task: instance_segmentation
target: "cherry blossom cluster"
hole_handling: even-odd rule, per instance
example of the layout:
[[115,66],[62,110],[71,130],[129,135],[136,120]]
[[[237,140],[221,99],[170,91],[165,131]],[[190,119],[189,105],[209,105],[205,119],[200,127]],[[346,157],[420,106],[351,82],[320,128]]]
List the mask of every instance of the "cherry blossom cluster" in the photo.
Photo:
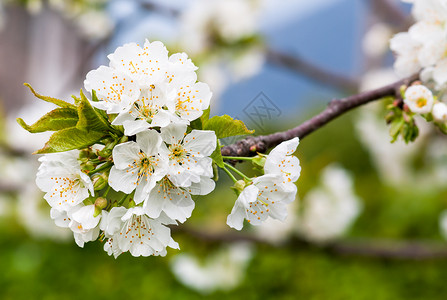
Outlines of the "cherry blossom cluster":
[[[88,73],[85,82],[86,90],[96,92],[98,102],[92,101],[91,105],[106,112],[112,120],[112,125],[121,125],[125,134],[122,143],[84,149],[43,155],[37,177],[37,186],[46,193],[44,197],[51,206],[51,216],[58,226],[71,228],[77,244],[82,247],[85,242],[96,240],[100,235],[107,240],[104,249],[115,257],[128,250],[133,256],[166,255],[166,247],[179,248],[170,235],[170,230],[166,225],[183,222],[190,217],[195,205],[190,195],[206,195],[214,189],[212,161],[209,157],[216,147],[216,134],[211,130],[190,130],[189,123],[200,117],[209,106],[211,92],[205,83],[197,82],[194,65],[183,52],[169,56],[162,42],[147,43],[142,48],[135,44],[125,44],[109,56],[111,66],[102,66]],[[114,200],[107,195],[111,187],[115,193]],[[111,150],[110,158],[105,150]]]
[[418,85],[413,85],[406,89],[404,96],[404,103],[407,105],[411,112],[418,114],[431,114],[434,121],[440,124],[444,124],[447,120],[447,106],[444,102],[440,102],[426,86],[417,84]]
[[[273,149],[269,155],[260,154],[254,157],[229,157],[221,155],[219,138],[252,133],[243,123],[228,116],[215,116],[209,119],[209,107],[212,94],[207,84],[197,81],[196,67],[184,52],[170,55],[162,43],[146,41],[143,47],[133,43],[124,45],[108,56],[110,64],[88,72],[84,86],[91,94],[90,100],[81,92],[81,98],[73,96],[75,104],[38,94],[29,86],[36,97],[60,106],[29,126],[21,118],[17,121],[29,132],[55,131],[43,148],[36,152],[42,154],[36,180],[37,186],[45,193],[44,198],[51,207],[51,217],[57,226],[71,229],[77,244],[82,248],[87,241],[104,240],[104,250],[115,258],[126,251],[135,256],[166,255],[167,247],[179,249],[179,245],[172,239],[170,227],[183,223],[191,216],[195,205],[192,195],[209,195],[214,189],[219,167],[235,182],[233,188],[239,196],[227,221],[229,226],[241,230],[245,219],[253,225],[259,225],[269,218],[283,221],[287,215],[287,204],[295,199],[297,191],[295,183],[301,170],[298,158],[292,155],[298,146],[298,138],[284,142]],[[227,160],[251,160],[263,175],[256,177],[248,177]],[[233,174],[243,177],[238,181]]]
[[397,34],[391,39],[390,44],[391,49],[396,53],[397,57],[394,67],[398,75],[404,77],[412,75],[422,70],[424,79],[433,79],[438,86],[440,87],[447,83],[447,56],[446,52],[447,46],[447,36],[445,35],[447,16],[447,2],[440,0],[404,0],[413,4],[412,14],[417,22],[409,28],[408,32],[402,32]]
[[[447,106],[444,102],[445,98],[444,92],[447,85],[447,37],[445,34],[446,30],[447,12],[447,2],[442,0],[402,0],[413,4],[412,13],[416,23],[411,26],[407,32],[402,32],[395,35],[390,41],[390,48],[396,55],[396,60],[394,66],[395,71],[399,76],[404,77],[419,73],[421,81],[415,85],[411,86],[403,92],[403,99],[407,109],[412,113],[421,115],[428,121],[435,121],[436,125],[443,131],[445,131],[447,116]],[[407,141],[413,140],[418,134],[410,134],[403,138]],[[406,128],[404,132],[410,132]],[[405,122],[410,123],[407,118]],[[415,127],[415,124],[408,127]]]

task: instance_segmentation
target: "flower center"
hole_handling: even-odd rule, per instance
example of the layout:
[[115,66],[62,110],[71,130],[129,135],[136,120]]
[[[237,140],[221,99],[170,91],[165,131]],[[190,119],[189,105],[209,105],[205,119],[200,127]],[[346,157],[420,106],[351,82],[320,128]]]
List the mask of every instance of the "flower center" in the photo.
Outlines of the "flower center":
[[149,176],[153,174],[158,160],[153,156],[147,156],[143,153],[139,152],[141,153],[139,154],[141,158],[137,166],[139,168],[138,173],[138,181],[137,185],[145,176],[147,181],[148,176]]
[[187,155],[185,149],[180,145],[174,144],[176,145],[170,145],[169,148],[170,151],[169,158],[173,160],[177,160],[180,164]]
[[416,100],[416,103],[417,107],[421,108],[425,106],[426,106],[427,102],[427,99],[423,98],[420,98]]

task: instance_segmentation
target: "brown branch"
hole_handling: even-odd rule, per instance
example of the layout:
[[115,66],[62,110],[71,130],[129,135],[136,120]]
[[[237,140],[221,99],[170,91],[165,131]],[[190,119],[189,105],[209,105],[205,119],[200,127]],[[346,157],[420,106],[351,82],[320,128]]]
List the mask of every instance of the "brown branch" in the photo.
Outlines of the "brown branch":
[[359,90],[358,89],[359,84],[356,80],[348,78],[338,74],[333,73],[316,65],[312,64],[296,55],[291,55],[279,52],[271,49],[267,49],[266,52],[267,61],[268,61],[277,65],[304,75],[311,79],[312,79],[326,85],[351,92]]
[[295,137],[303,138],[309,134],[317,130],[336,118],[352,109],[368,103],[374,101],[381,99],[388,96],[395,96],[399,94],[399,90],[402,85],[407,85],[419,79],[417,74],[406,78],[378,89],[365,92],[341,99],[335,99],[331,101],[326,109],[319,114],[306,121],[300,125],[292,129],[283,132],[279,132],[267,135],[252,137],[248,137],[234,144],[222,147],[221,152],[223,156],[250,156],[259,152],[264,153],[270,148],[275,146],[284,141],[289,140]]
[[419,241],[415,240],[411,241],[381,240],[365,239],[349,240],[342,240],[325,243],[317,243],[306,240],[296,236],[281,244],[273,243],[259,237],[245,233],[232,231],[218,232],[209,232],[185,226],[173,226],[171,228],[174,233],[182,233],[199,240],[203,242],[214,243],[225,243],[246,242],[276,246],[285,246],[300,249],[309,249],[322,250],[333,254],[345,256],[355,256],[385,259],[419,260],[436,259],[442,259],[447,258],[447,244],[444,242],[430,241]]
[[375,13],[385,21],[389,23],[396,24],[398,31],[406,31],[414,22],[411,15],[405,14],[403,10],[399,7],[397,1],[385,0],[369,0],[370,4],[373,10],[377,12]]

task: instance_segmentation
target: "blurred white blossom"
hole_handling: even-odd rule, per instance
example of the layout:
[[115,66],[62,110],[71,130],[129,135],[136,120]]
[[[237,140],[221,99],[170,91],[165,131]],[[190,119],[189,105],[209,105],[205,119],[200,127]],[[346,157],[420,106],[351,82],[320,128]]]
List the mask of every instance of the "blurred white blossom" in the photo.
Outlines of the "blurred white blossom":
[[389,40],[392,35],[392,30],[387,24],[383,23],[376,23],[367,31],[363,39],[362,46],[364,52],[367,56],[375,58],[380,56],[384,54],[388,51],[389,44]]
[[247,266],[253,255],[254,250],[251,245],[241,243],[228,246],[219,250],[215,253],[209,255],[202,261],[192,255],[184,253],[176,256],[171,263],[171,270],[179,281],[188,287],[204,294],[210,293],[217,290],[230,290],[235,288],[242,282]]
[[419,136],[415,142],[407,144],[403,141],[399,139],[393,144],[390,143],[389,129],[383,119],[383,115],[380,111],[380,104],[373,103],[360,110],[355,126],[356,126],[357,135],[360,141],[370,153],[372,162],[376,168],[381,179],[388,184],[398,186],[406,182],[410,182],[414,178],[411,169],[411,162],[415,155],[420,152],[422,148],[430,127],[423,120],[417,119],[417,123],[419,128]]
[[192,55],[195,55],[205,51],[211,46],[214,41],[213,35],[216,35],[226,43],[233,43],[243,38],[253,35],[257,29],[258,10],[254,1],[242,0],[228,0],[224,1],[214,0],[196,0],[182,13],[181,18],[182,40],[181,42],[182,48]]
[[87,38],[93,40],[100,40],[105,38],[111,34],[113,30],[114,25],[111,19],[106,12],[99,10],[89,10],[79,15],[76,19],[76,23],[82,34]]
[[298,201],[294,201],[289,205],[288,209],[289,213],[287,217],[284,221],[274,220],[276,219],[269,218],[258,226],[253,227],[254,234],[260,238],[270,243],[275,244],[280,244],[286,241],[291,235],[294,230],[296,225],[297,219],[296,212],[297,214]]
[[312,241],[319,242],[323,242],[337,238],[343,235],[349,228],[358,216],[362,209],[362,205],[353,188],[353,180],[350,174],[344,169],[336,165],[330,165],[323,170],[321,177],[321,186],[317,187],[310,191],[303,200],[303,210],[298,220],[298,232],[306,238]]

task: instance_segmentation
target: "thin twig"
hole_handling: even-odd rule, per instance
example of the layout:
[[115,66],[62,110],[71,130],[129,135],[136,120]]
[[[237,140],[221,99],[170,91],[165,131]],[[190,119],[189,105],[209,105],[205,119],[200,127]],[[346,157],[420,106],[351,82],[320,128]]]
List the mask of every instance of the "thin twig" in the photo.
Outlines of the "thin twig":
[[283,132],[279,132],[268,135],[253,137],[248,137],[236,143],[222,147],[221,152],[223,156],[250,156],[260,152],[262,153],[284,141],[289,140],[295,137],[303,138],[309,134],[317,130],[336,118],[352,109],[368,103],[374,101],[390,96],[396,96],[399,92],[400,86],[409,84],[419,79],[418,75],[414,75],[378,89],[365,92],[341,99],[335,99],[331,101],[326,109],[319,114],[315,116],[296,127]]

